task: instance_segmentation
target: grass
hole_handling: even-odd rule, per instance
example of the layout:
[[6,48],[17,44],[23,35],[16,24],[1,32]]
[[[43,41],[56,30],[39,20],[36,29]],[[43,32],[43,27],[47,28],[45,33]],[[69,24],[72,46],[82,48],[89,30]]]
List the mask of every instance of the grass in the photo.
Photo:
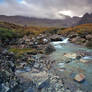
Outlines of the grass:
[[38,34],[46,33],[46,32],[50,33],[57,32],[55,31],[59,28],[53,27],[47,27],[33,26],[28,26],[30,27],[25,26],[27,27],[23,26],[14,24],[5,22],[0,22],[0,28],[3,28],[7,30],[11,30],[19,35],[19,37],[23,37],[25,35],[31,36],[29,37],[40,35]]
[[88,33],[92,34],[92,23],[88,24],[83,24],[78,26],[67,28],[63,30],[59,30],[59,32],[58,33],[63,35],[67,35],[73,32],[73,33],[77,33],[81,35],[82,34]]
[[34,26],[29,26],[31,27],[26,27],[24,30],[24,34],[27,34],[25,35],[29,34],[35,36],[39,35],[40,34],[48,32],[48,33],[52,33],[56,31],[58,29],[54,27],[46,27]]
[[11,24],[13,23],[0,22],[0,27],[1,25],[3,29],[4,28],[6,30],[11,30],[16,33],[21,37],[24,37],[22,36],[27,35],[31,37],[34,36],[36,36],[43,33],[47,33],[54,34],[59,33],[57,34],[67,35],[71,33],[72,32],[80,34],[83,34],[87,32],[88,33],[92,33],[92,23],[87,24],[83,24],[78,26],[67,28],[63,28],[49,27],[45,27],[35,26],[31,26],[27,27],[26,25],[26,27],[19,25]]
[[0,28],[0,40],[5,40],[15,38],[17,37],[17,33],[12,30],[5,28]]
[[16,54],[16,56],[20,56],[24,54],[24,53],[28,53],[28,52],[32,53],[33,52],[37,52],[37,50],[36,49],[28,48],[18,49],[20,48],[11,48],[7,51],[12,52]]

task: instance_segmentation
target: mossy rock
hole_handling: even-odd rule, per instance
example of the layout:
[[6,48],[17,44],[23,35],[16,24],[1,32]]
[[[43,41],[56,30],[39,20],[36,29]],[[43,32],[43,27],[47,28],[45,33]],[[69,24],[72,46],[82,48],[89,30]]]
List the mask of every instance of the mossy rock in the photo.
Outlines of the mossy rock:
[[9,49],[9,52],[12,52],[16,54],[17,57],[18,55],[18,57],[26,53],[35,54],[37,53],[37,50],[32,48],[25,48],[21,49],[17,48],[13,48]]
[[91,48],[92,50],[92,40],[91,40],[86,43],[86,47]]
[[45,52],[47,54],[49,54],[56,50],[57,49],[53,48],[55,47],[50,44],[46,47]]

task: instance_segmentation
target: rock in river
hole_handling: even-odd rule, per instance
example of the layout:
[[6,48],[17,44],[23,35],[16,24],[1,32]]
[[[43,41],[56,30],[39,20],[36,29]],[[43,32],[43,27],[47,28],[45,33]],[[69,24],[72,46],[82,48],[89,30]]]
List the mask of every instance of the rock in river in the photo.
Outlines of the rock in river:
[[76,53],[65,53],[64,56],[68,58],[76,59],[77,55]]
[[50,38],[52,42],[55,41],[62,41],[61,35],[54,35]]
[[85,75],[81,73],[80,73],[76,75],[74,79],[75,80],[78,82],[81,82],[85,80]]
[[47,78],[47,80],[43,82],[43,83],[39,85],[38,89],[43,89],[41,88],[49,87],[49,80]]
[[46,54],[49,54],[53,52],[54,50],[55,52],[55,50],[54,46],[53,46],[49,44],[46,48],[45,50]]
[[89,40],[91,40],[92,38],[92,34],[88,34],[87,36],[86,34],[86,39]]
[[89,61],[88,60],[80,59],[80,62],[84,63],[88,63]]

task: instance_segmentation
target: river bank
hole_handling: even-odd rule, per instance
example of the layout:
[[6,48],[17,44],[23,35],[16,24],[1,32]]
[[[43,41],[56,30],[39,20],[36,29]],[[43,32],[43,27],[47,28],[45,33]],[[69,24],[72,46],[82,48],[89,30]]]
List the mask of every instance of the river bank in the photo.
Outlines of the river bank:
[[[26,36],[18,40],[17,44],[13,45],[11,45],[9,50],[4,50],[2,51],[0,60],[2,61],[0,65],[1,65],[1,68],[3,77],[2,76],[0,77],[3,81],[2,80],[0,84],[1,90],[1,92],[91,92],[91,76],[92,70],[91,72],[92,50],[78,45],[73,44],[68,41],[69,39],[70,38],[65,38],[60,35],[56,35],[50,36],[52,35],[47,36],[42,34],[34,38],[31,39]],[[81,80],[80,78],[80,72],[82,76],[84,76]],[[3,68],[4,63],[6,68]],[[76,79],[77,73],[79,77],[77,78]],[[8,66],[7,67],[7,62],[10,65]],[[84,82],[80,83],[83,79]],[[4,76],[5,78],[4,80],[3,78]],[[3,74],[4,72],[5,74],[5,75]],[[3,58],[1,57],[4,56]],[[4,62],[3,60],[4,57]],[[11,79],[12,76],[12,81]],[[90,57],[90,61],[89,59]],[[12,84],[13,82],[13,86]]]

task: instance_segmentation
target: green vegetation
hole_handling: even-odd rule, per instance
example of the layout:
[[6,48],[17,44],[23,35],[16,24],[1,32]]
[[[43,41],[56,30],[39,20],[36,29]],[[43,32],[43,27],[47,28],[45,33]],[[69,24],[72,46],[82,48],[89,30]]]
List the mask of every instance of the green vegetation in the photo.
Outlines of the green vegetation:
[[13,52],[17,55],[15,56],[20,56],[24,54],[25,53],[29,53],[27,52],[32,53],[37,53],[37,50],[32,48],[25,48],[21,49],[17,48],[11,48],[10,47],[9,52]]
[[[0,29],[1,33],[2,33],[3,30],[8,32],[6,34],[9,32],[9,35],[8,33],[9,37],[11,37],[10,34],[12,35],[12,33],[14,37],[14,32],[18,35],[16,36],[23,37],[25,35],[27,35],[31,37],[34,36],[36,36],[43,33],[49,33],[54,34],[58,33],[59,34],[66,35],[72,32],[81,34],[88,33],[92,33],[92,23],[88,24],[83,24],[78,26],[67,28],[61,28],[51,27],[47,27],[33,26],[26,27],[19,25],[17,25],[9,23],[4,22],[0,22]],[[0,34],[1,36],[2,34]]]
[[13,31],[9,29],[4,28],[0,28],[0,40],[8,40],[14,38],[18,37],[17,36],[16,32]]
[[[20,25],[16,25],[17,24],[7,23],[7,22],[0,22],[0,30],[2,34],[1,35],[3,35],[4,32],[5,36],[9,35],[10,38],[10,34],[11,36],[16,37],[17,36],[17,37],[22,37],[23,36],[21,33],[23,32],[24,27]],[[5,31],[2,33],[2,31]]]
[[[53,33],[57,33],[58,28],[55,27],[40,27],[40,26],[29,26],[29,27],[26,26],[26,27],[25,26],[21,26],[21,25],[16,25],[17,24],[7,23],[7,22],[0,22],[0,28],[4,30],[7,31],[8,34],[8,31],[9,31],[10,34],[10,31],[12,32],[15,32],[17,34],[18,37],[23,37],[24,35],[28,35],[28,36],[32,37],[32,36],[36,36],[43,33],[50,33],[53,34]],[[11,30],[9,31],[9,30]],[[8,30],[8,31],[7,31]]]

